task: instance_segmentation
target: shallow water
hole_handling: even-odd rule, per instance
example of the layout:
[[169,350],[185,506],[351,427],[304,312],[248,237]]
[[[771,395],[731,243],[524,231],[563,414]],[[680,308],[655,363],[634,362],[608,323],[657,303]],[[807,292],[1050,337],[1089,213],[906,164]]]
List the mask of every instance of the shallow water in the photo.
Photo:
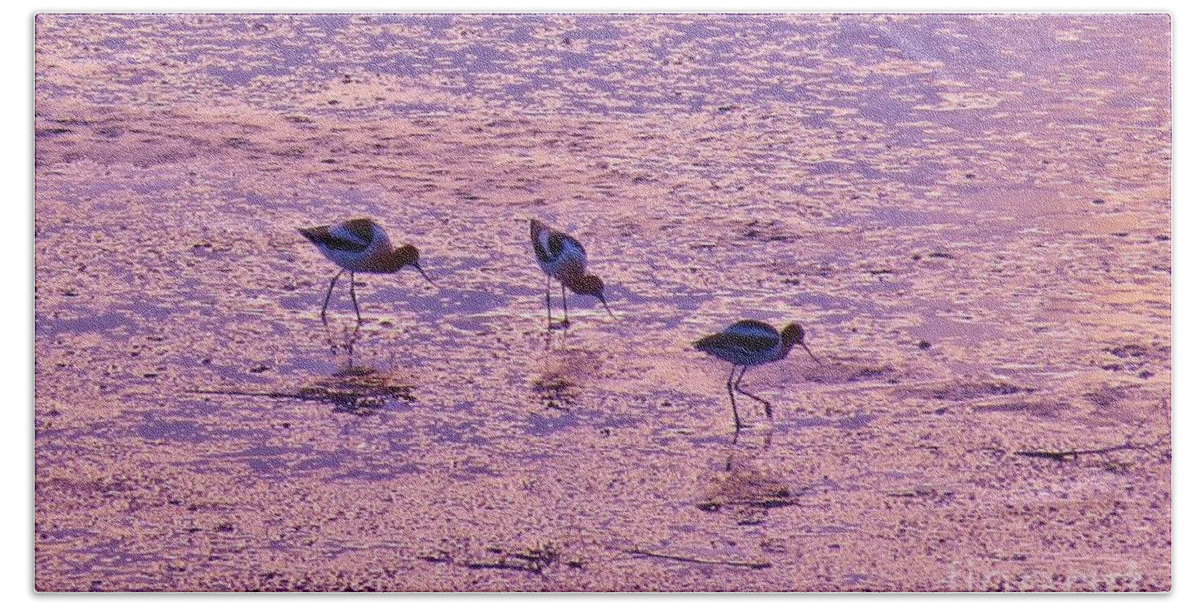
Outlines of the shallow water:
[[[1167,16],[639,16],[39,15],[36,32],[35,333],[36,586],[41,590],[216,589],[695,590],[1167,589],[1170,584],[1170,26]],[[381,221],[395,241],[414,243],[439,290],[412,272],[357,276],[365,324],[357,331],[343,277],[325,328],[317,316],[333,268],[294,228],[366,215]],[[745,387],[775,404],[773,425],[751,399],[738,404],[748,428],[734,438],[724,365],[690,348],[690,342],[741,318],[803,323],[820,365],[801,354],[748,372]],[[615,321],[591,298],[572,296],[570,330],[546,332],[542,276],[527,242],[531,216],[572,232],[587,245],[591,270],[604,278]],[[1018,452],[1089,450],[1129,442],[1137,447],[1059,461]]]

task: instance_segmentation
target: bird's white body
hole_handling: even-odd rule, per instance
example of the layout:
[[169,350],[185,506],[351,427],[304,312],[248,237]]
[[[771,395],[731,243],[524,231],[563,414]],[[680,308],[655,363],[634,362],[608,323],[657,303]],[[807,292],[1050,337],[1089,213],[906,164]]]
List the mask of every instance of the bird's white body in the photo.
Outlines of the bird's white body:
[[[793,346],[799,344],[816,360],[804,341],[804,330],[798,323],[789,324],[781,333],[766,323],[754,320],[743,320],[730,325],[721,332],[707,336],[693,343],[696,349],[734,364],[726,384],[734,414],[735,436],[742,427],[734,396],[735,392],[751,398],[763,404],[768,418],[772,417],[771,403],[740,388],[741,381],[749,367],[777,361],[786,358]],[[742,366],[742,374],[736,375],[738,366]]]
[[369,218],[359,218],[333,225],[298,228],[299,232],[315,246],[328,259],[341,268],[331,281],[321,312],[321,317],[323,321],[334,286],[342,273],[350,271],[350,293],[357,319],[361,324],[361,317],[354,289],[354,273],[367,273],[390,274],[398,271],[405,266],[412,265],[428,282],[433,283],[420,267],[418,250],[412,245],[394,248],[382,227]]
[[[556,235],[554,231],[545,227],[537,233],[537,239],[542,251],[546,252],[547,256],[538,255],[538,265],[548,275],[561,281],[567,280],[570,274],[583,275],[586,271],[587,258],[585,249],[576,239],[560,233]],[[557,241],[552,244],[552,237]]]
[[376,224],[372,224],[370,238],[365,240],[362,235],[350,230],[345,223],[328,227],[329,235],[342,242],[355,244],[361,247],[361,250],[347,249],[336,249],[323,242],[313,242],[326,258],[341,267],[352,272],[380,272],[380,261],[392,253],[393,247],[383,228]]
[[702,351],[736,365],[754,366],[777,361],[786,357],[790,349],[784,345],[779,333],[766,324],[749,321],[742,321],[731,325],[722,332],[697,342],[696,347]]
[[577,239],[565,233],[552,229],[539,221],[530,219],[530,234],[533,247],[539,266],[547,276],[546,302],[547,306],[547,322],[552,328],[549,287],[551,278],[556,279],[561,283],[564,315],[562,326],[566,327],[569,323],[567,312],[566,290],[570,289],[574,293],[597,297],[611,316],[611,312],[604,297],[604,283],[598,276],[586,274],[587,257],[583,246]]

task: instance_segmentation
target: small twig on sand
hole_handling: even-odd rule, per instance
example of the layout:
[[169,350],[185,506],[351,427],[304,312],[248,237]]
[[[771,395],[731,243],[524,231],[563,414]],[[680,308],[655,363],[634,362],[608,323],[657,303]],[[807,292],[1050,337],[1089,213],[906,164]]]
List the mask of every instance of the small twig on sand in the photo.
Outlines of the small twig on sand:
[[255,391],[247,391],[235,389],[192,389],[185,392],[196,394],[207,394],[241,396],[255,396],[286,399],[313,400],[320,400],[310,394],[288,392],[270,391],[263,392]]
[[534,562],[511,562],[502,561],[498,562],[452,562],[455,564],[472,570],[485,569],[512,570],[542,574],[542,566]]
[[341,377],[337,375],[332,379],[323,380],[295,391],[257,391],[234,388],[205,388],[189,389],[187,393],[235,396],[266,397],[276,399],[291,399],[331,403],[336,406],[335,411],[365,415],[383,406],[390,400],[402,399],[411,402],[415,400],[410,393],[411,387],[392,384],[385,378],[351,369]]
[[691,563],[710,565],[720,565],[736,567],[744,567],[754,569],[763,569],[771,567],[771,563],[763,561],[755,562],[742,562],[734,561],[712,560],[660,553],[638,549],[626,550],[626,553],[639,556],[673,560]]
[[[449,554],[443,551],[436,555],[422,556],[421,559],[433,563],[442,563],[454,565],[474,570],[485,569],[510,570],[529,572],[544,575],[544,570],[555,564],[560,556],[558,550],[551,546],[534,548],[523,552],[510,552],[493,548],[488,551],[498,556],[497,561],[484,561],[458,560]],[[578,560],[568,560],[567,565],[574,568],[582,567]]]
[[1016,451],[1015,454],[1028,457],[1049,459],[1062,462],[1069,460],[1074,460],[1083,455],[1093,455],[1104,454],[1124,450],[1131,450],[1148,451],[1160,445],[1164,439],[1160,439],[1151,444],[1139,445],[1128,439],[1122,444],[1103,448],[1055,451],[1056,450],[1042,450]]

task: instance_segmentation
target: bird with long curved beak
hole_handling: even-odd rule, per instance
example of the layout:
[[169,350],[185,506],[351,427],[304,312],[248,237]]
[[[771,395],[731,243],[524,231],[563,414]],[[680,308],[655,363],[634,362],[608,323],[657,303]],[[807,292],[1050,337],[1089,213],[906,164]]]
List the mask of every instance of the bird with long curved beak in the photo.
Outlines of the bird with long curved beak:
[[561,283],[564,318],[561,325],[566,328],[570,323],[567,308],[566,289],[581,295],[590,295],[598,298],[610,316],[616,318],[608,306],[604,294],[604,283],[598,276],[586,274],[587,256],[582,244],[575,238],[563,232],[555,230],[537,220],[530,220],[530,234],[534,250],[539,266],[547,276],[546,293],[547,317],[548,326],[553,327],[551,316],[550,278],[558,279]]
[[326,312],[334,286],[343,272],[350,271],[350,292],[358,323],[362,321],[354,289],[354,276],[356,272],[387,274],[395,273],[406,266],[412,266],[430,283],[437,286],[426,274],[419,264],[419,252],[415,246],[408,244],[394,248],[382,227],[369,218],[359,218],[333,225],[299,228],[299,232],[319,249],[323,255],[341,268],[331,281],[321,311],[321,320],[326,323]]
[[[694,348],[733,364],[732,370],[726,385],[732,403],[735,426],[735,437],[742,427],[734,396],[735,392],[751,398],[763,404],[768,419],[772,418],[771,403],[740,388],[742,378],[749,367],[784,359],[795,345],[800,345],[816,362],[821,363],[804,342],[805,330],[797,323],[791,323],[778,333],[771,325],[754,320],[742,320],[731,325],[721,332],[707,336],[693,343]],[[740,365],[742,370],[735,380],[734,376]]]

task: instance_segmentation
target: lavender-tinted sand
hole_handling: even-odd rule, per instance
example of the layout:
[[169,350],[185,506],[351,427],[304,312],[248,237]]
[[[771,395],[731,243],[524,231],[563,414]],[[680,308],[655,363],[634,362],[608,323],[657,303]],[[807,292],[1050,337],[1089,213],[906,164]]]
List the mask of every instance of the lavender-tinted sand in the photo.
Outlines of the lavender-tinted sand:
[[[1171,584],[1171,133],[1170,22],[1166,15],[942,16],[637,16],[41,15],[36,19],[35,584],[39,590],[1168,590]],[[294,228],[365,215],[378,219],[398,243],[413,242],[440,291],[411,271],[357,277],[365,325],[356,334],[344,278],[323,327],[317,314],[333,268]],[[774,403],[773,431],[755,401],[739,402],[746,428],[734,446],[724,364],[691,349],[690,342],[742,318],[803,323],[819,365],[801,353],[749,372],[742,386]],[[543,278],[527,242],[531,216],[570,231],[588,246],[590,269],[604,278],[616,322],[592,298],[572,297],[570,330],[546,335]]]

